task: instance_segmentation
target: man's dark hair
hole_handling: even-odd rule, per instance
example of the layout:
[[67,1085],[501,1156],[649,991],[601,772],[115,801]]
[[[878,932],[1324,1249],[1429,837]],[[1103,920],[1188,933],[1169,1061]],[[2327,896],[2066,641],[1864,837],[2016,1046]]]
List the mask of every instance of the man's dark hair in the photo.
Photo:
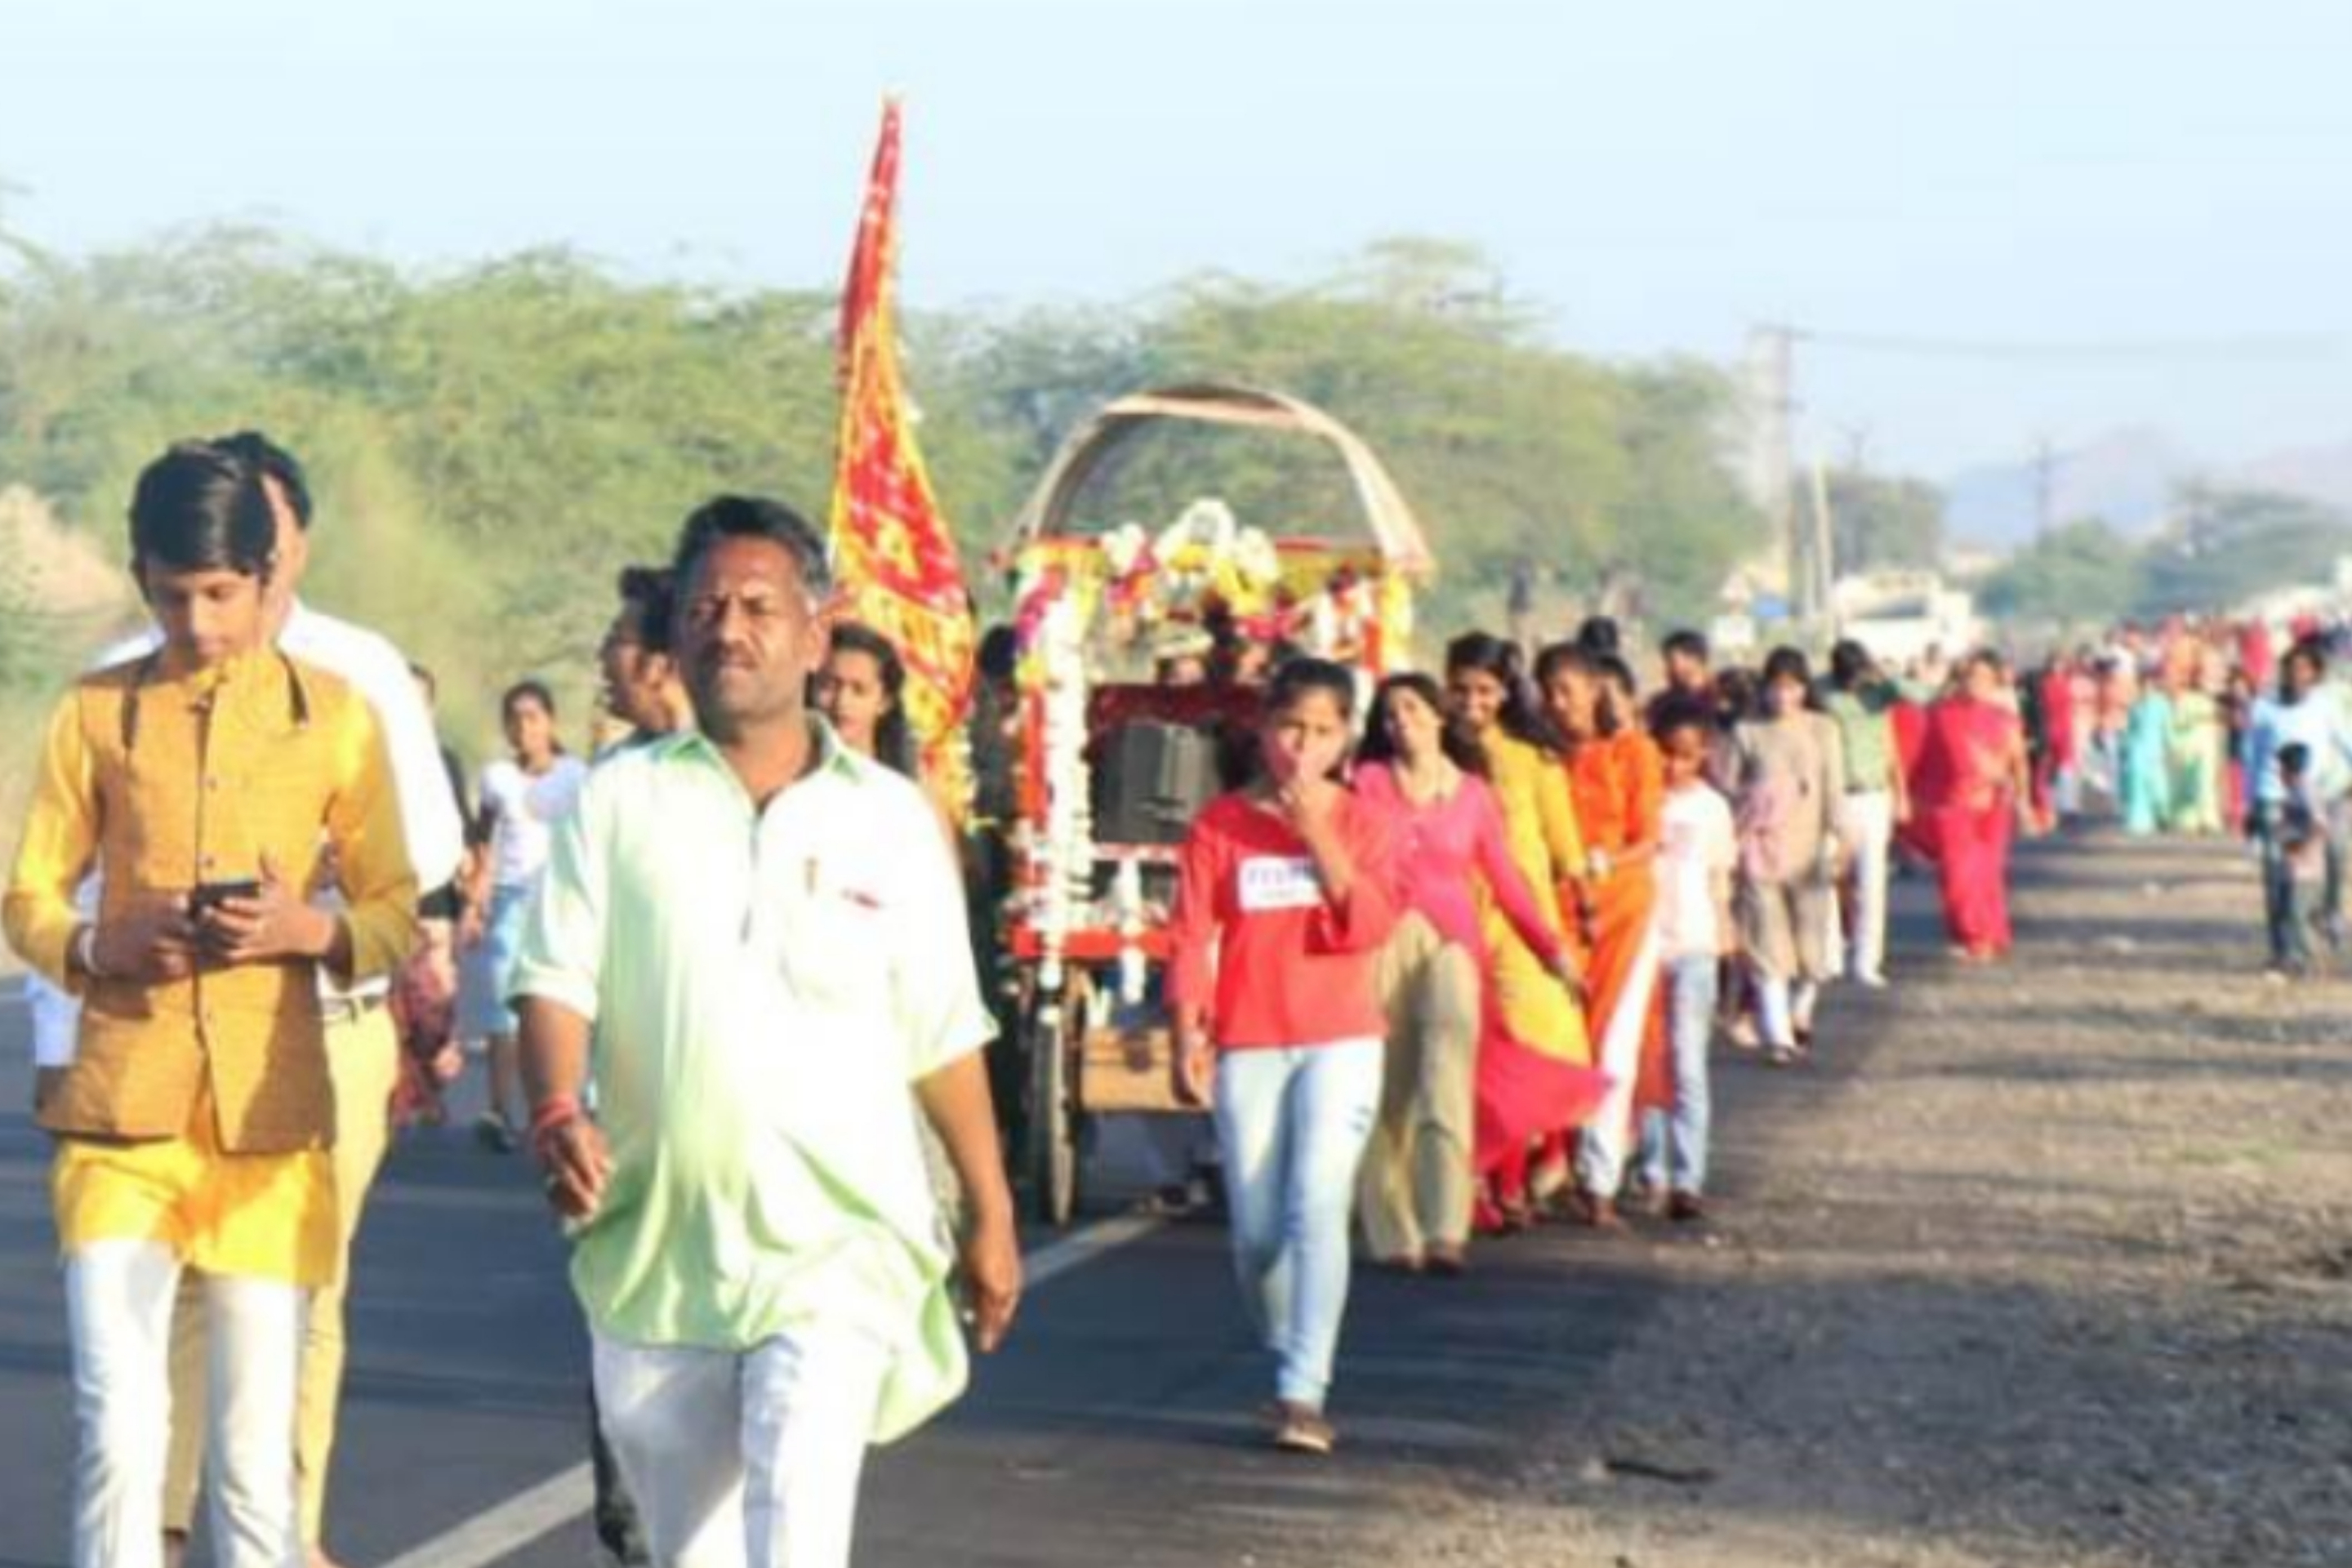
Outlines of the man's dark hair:
[[249,429],[214,438],[209,444],[249,462],[266,479],[275,481],[287,501],[299,528],[307,533],[312,521],[312,501],[304,469],[297,458],[260,432]]
[[2280,747],[2277,753],[2278,764],[2283,773],[2301,774],[2308,768],[2310,756],[2308,744],[2299,742],[2291,742]]
[[1850,691],[1866,678],[1872,667],[1872,656],[1859,641],[1849,638],[1838,641],[1831,650],[1831,684],[1839,691]]
[[632,565],[622,568],[615,587],[622,604],[630,614],[639,646],[647,653],[667,655],[672,651],[674,596],[672,575],[667,568],[646,565]]
[[672,562],[674,592],[682,593],[698,567],[703,555],[723,539],[763,539],[779,546],[793,557],[806,592],[818,600],[831,594],[833,581],[829,555],[823,534],[801,514],[781,502],[762,498],[723,495],[708,501],[688,516],[681,531]]
[[1705,666],[1710,659],[1709,641],[1703,633],[1692,628],[1680,628],[1670,633],[1661,643],[1661,655],[1665,658],[1683,657],[1692,658]]
[[177,572],[231,571],[242,575],[267,578],[275,562],[277,527],[258,470],[252,463],[206,442],[187,442],[173,446],[140,473],[129,513],[133,565],[152,565]]
[[2288,661],[2299,660],[2306,664],[2316,678],[2323,678],[2326,675],[2327,659],[2324,643],[2317,637],[2306,637],[2294,642],[2281,658],[2282,668]]

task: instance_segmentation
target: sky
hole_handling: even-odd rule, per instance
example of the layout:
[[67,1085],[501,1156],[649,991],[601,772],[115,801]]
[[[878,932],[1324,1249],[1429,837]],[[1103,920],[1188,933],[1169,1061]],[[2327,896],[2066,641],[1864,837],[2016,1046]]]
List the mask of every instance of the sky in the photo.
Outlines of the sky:
[[882,93],[907,98],[903,290],[914,308],[1130,301],[1202,270],[1303,280],[1382,236],[1429,235],[1482,246],[1561,344],[1617,358],[1686,353],[1737,363],[1757,323],[1796,326],[1800,446],[1930,476],[2152,425],[2215,464],[2352,437],[2351,5],[2318,0],[0,0],[0,223],[78,254],[213,219],[255,219],[427,267],[563,243],[638,277],[829,287],[845,258]]

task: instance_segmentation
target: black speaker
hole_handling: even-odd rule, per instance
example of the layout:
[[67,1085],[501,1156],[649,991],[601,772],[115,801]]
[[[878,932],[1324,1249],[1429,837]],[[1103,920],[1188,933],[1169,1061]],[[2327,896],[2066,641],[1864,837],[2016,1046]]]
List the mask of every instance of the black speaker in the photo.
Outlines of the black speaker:
[[1095,838],[1108,845],[1176,845],[1182,841],[1194,817],[1220,791],[1217,742],[1212,733],[1186,726],[1153,721],[1137,721],[1123,726],[1108,738],[1095,773],[1092,797]]

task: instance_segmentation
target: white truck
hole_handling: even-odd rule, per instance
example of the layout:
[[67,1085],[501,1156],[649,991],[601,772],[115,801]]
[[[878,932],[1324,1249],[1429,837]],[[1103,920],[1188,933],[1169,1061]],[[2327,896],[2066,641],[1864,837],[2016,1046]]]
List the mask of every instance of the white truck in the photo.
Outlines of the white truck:
[[1948,658],[1979,643],[1983,626],[1975,613],[1972,595],[1947,586],[1938,573],[1926,570],[1892,570],[1858,574],[1838,579],[1831,593],[1838,637],[1860,641],[1885,667],[1894,670],[1938,651]]

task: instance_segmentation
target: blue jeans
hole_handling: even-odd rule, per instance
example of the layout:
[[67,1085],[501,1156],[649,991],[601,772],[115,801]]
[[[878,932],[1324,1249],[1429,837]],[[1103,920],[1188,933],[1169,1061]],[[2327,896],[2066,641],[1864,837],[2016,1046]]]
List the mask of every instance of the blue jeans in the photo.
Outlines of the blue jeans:
[[1714,955],[1686,955],[1668,961],[1663,967],[1675,1098],[1672,1112],[1650,1111],[1643,1138],[1643,1170],[1646,1185],[1697,1195],[1703,1192],[1707,1168],[1711,1105],[1708,1074],[1708,1054],[1717,995],[1718,964]]
[[[2298,970],[2308,967],[2311,957],[2308,925],[2313,911],[2312,889],[2298,879],[2283,840],[2278,805],[2260,805],[2253,808],[2254,835],[2260,852],[2271,963],[2273,967]],[[2322,901],[2328,895],[2326,881],[2318,889]],[[2326,868],[2335,874],[2336,862],[2331,854]]]
[[1320,1408],[1328,1390],[1349,1289],[1350,1221],[1359,1168],[1379,1110],[1384,1062],[1381,1040],[1368,1038],[1313,1047],[1228,1050],[1220,1055],[1215,1089],[1215,1117],[1223,1155],[1234,1263],[1246,1310],[1277,1366],[1277,1397]]

